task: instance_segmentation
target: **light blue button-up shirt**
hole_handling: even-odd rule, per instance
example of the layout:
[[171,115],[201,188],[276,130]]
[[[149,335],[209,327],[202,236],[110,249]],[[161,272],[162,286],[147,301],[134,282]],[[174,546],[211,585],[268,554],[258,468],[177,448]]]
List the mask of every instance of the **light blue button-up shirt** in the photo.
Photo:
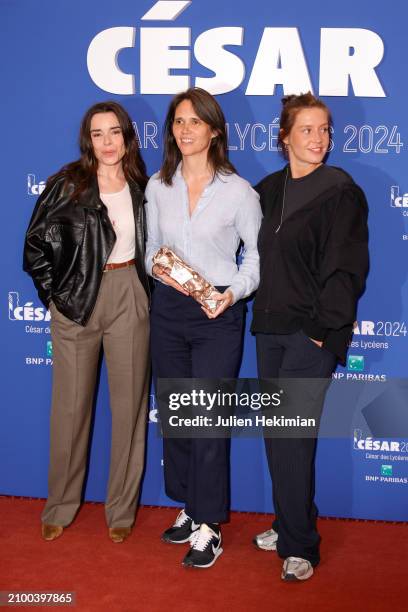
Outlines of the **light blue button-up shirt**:
[[[152,270],[152,257],[162,245],[169,247],[212,284],[216,286],[228,286],[234,297],[234,302],[249,295],[259,286],[259,256],[257,248],[257,239],[262,216],[258,195],[246,180],[235,174],[217,174],[204,190],[191,216],[189,212],[188,190],[179,166],[174,176],[172,186],[167,185],[160,180],[158,172],[152,176],[146,188],[147,237],[146,256],[146,268],[150,275]],[[242,262],[238,268],[236,254],[241,239],[244,244]]]

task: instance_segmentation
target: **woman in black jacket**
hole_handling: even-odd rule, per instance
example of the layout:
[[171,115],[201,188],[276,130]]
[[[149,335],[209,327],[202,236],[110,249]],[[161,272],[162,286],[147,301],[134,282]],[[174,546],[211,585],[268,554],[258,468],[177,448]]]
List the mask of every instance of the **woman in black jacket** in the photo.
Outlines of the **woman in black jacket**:
[[144,229],[143,192],[147,182],[146,172],[130,117],[118,103],[107,102],[94,105],[85,113],[80,130],[80,159],[69,164],[48,180],[46,188],[38,200],[27,231],[24,253],[24,268],[32,277],[41,299],[52,315],[51,326],[53,345],[53,382],[51,424],[51,441],[48,498],[42,516],[42,534],[45,540],[56,539],[73,520],[80,504],[85,473],[92,406],[100,350],[103,345],[108,372],[112,417],[112,439],[110,473],[105,510],[110,539],[120,543],[129,535],[133,524],[143,466],[149,367],[148,283],[144,265]]
[[[292,379],[291,394],[297,384],[301,389],[301,401],[290,407],[300,416],[307,405],[318,424],[329,382],[338,361],[344,363],[355,317],[357,301],[364,288],[368,265],[367,203],[363,192],[343,170],[325,165],[323,161],[329,146],[331,117],[328,109],[322,101],[309,93],[284,97],[280,123],[280,144],[289,164],[282,170],[268,176],[257,185],[264,214],[258,242],[260,257],[261,279],[253,310],[252,331],[256,333],[259,378]],[[271,437],[265,433],[266,452],[273,485],[273,496],[276,518],[272,528],[254,538],[254,542],[259,548],[276,551],[284,560],[282,575],[283,580],[305,580],[313,574],[313,569],[319,562],[319,536],[316,525],[317,513],[314,495],[316,437]],[[299,383],[299,379],[320,379],[321,384],[312,384]]]

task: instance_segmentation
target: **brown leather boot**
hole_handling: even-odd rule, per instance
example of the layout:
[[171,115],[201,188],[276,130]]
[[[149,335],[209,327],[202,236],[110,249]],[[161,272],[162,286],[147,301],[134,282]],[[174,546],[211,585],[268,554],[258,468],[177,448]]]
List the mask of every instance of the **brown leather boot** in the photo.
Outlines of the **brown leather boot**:
[[130,527],[122,527],[120,528],[109,528],[109,536],[111,540],[115,543],[121,543],[130,535],[132,528]]
[[42,523],[42,527],[41,530],[42,536],[45,540],[50,541],[54,540],[62,535],[64,528],[63,526],[44,523]]

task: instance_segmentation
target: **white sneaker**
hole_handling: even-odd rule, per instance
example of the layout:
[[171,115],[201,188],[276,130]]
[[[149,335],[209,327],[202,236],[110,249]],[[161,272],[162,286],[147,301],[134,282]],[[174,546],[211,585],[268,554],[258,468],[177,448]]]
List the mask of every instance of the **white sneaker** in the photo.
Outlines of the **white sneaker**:
[[296,557],[287,557],[284,562],[282,571],[281,578],[286,581],[291,581],[306,580],[313,575],[313,568],[311,564],[308,560],[302,558]]
[[278,533],[271,528],[271,529],[265,531],[257,535],[253,538],[253,542],[256,547],[263,550],[268,551],[276,551],[278,537]]

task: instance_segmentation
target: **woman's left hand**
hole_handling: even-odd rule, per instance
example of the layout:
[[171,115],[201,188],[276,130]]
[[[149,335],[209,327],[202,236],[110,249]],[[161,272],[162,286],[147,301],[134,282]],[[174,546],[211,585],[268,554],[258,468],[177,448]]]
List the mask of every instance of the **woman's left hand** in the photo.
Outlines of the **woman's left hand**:
[[227,289],[224,293],[221,293],[216,291],[211,294],[211,299],[217,300],[218,304],[215,311],[211,311],[204,307],[201,308],[204,311],[208,318],[213,319],[217,318],[220,315],[229,307],[233,304],[233,295],[231,291]]

